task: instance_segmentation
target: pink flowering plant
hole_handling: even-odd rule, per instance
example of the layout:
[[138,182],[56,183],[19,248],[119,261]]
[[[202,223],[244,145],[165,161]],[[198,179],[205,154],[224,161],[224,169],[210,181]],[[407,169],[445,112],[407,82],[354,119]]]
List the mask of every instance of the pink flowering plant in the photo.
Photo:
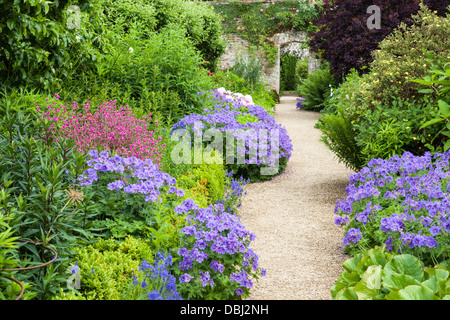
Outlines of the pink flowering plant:
[[124,157],[135,157],[141,159],[152,159],[153,162],[159,164],[162,151],[165,146],[161,138],[156,129],[159,125],[158,121],[152,121],[151,114],[147,115],[140,119],[136,116],[128,106],[117,106],[115,100],[111,101],[106,101],[96,108],[92,108],[90,102],[80,106],[77,102],[73,102],[70,107],[67,103],[58,105],[57,100],[42,110],[37,107],[44,118],[55,123],[49,129],[51,134],[48,136],[57,139],[69,138],[74,140],[78,150],[85,153],[94,149],[106,150],[117,154]]

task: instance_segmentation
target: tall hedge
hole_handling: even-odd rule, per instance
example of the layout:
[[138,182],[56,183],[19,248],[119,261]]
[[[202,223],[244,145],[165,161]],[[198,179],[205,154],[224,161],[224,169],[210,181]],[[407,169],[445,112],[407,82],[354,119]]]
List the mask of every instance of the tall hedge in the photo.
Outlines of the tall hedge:
[[[14,86],[29,85],[35,88],[49,88],[56,82],[60,82],[80,68],[89,68],[94,64],[98,50],[102,47],[102,38],[98,36],[96,30],[102,29],[98,0],[74,0],[44,1],[26,0],[18,1],[2,0],[0,4],[0,77],[3,86]],[[75,20],[75,26],[69,22],[73,15],[66,10],[72,5],[76,5],[80,9],[79,20]]]

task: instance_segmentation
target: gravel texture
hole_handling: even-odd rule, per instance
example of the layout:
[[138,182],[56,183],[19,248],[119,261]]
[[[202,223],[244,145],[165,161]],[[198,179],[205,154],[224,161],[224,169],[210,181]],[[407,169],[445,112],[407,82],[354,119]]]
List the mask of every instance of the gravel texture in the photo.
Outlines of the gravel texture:
[[349,257],[342,254],[342,244],[343,230],[334,224],[334,208],[337,200],[345,197],[345,188],[350,174],[354,173],[339,162],[320,140],[320,130],[313,128],[320,116],[320,113],[296,109],[296,96],[282,96],[280,103],[276,107],[275,118],[277,122],[285,126],[292,141],[294,149],[290,160],[284,173],[267,182],[255,183],[246,186],[247,195],[243,197],[242,206],[240,212],[241,220],[248,230],[256,234],[256,239],[251,246],[259,257],[259,265],[267,270],[267,275],[255,282],[249,300],[332,300],[330,289],[343,270],[342,263]]

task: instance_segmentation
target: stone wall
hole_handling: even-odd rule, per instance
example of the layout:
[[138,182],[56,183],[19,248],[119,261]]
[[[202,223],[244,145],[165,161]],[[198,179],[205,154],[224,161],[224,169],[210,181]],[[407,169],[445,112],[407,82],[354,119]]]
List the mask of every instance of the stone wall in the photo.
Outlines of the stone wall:
[[[298,46],[306,40],[306,33],[304,32],[291,31],[291,32],[276,33],[270,40],[278,49],[278,53],[273,66],[269,66],[268,62],[263,51],[256,52],[255,55],[261,62],[262,66],[262,80],[268,85],[269,89],[274,90],[279,94],[280,88],[280,66],[281,48],[284,46]],[[251,45],[249,42],[241,38],[235,34],[224,35],[227,45],[225,52],[221,58],[219,69],[224,70],[231,68],[235,63],[238,58],[242,58],[245,62],[249,57],[249,49]],[[316,59],[315,60],[306,49],[305,54],[309,59],[309,66],[308,70],[310,74],[317,69],[319,65]]]

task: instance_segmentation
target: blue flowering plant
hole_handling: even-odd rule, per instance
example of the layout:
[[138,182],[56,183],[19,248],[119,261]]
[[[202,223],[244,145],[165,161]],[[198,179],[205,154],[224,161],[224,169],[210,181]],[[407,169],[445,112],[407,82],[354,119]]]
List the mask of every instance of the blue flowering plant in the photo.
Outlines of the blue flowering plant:
[[345,236],[343,240],[344,247],[347,252],[353,255],[379,245],[386,245],[386,249],[394,253],[406,253],[415,255],[429,265],[434,265],[442,261],[450,259],[450,171],[449,166],[450,152],[432,154],[428,152],[421,156],[416,156],[406,151],[402,156],[394,156],[387,160],[381,159],[373,159],[359,172],[350,176],[350,183],[346,189],[347,197],[338,201],[335,210],[337,216],[335,220],[337,225],[345,226]]
[[230,212],[220,201],[206,208],[200,208],[189,198],[176,208],[178,213],[187,215],[187,224],[181,231],[183,235],[181,239],[181,245],[177,252],[177,263],[174,272],[179,280],[178,289],[184,298],[203,300],[229,300],[247,298],[254,282],[265,275],[265,270],[258,265],[258,257],[250,247],[251,242],[255,240],[255,235],[247,230],[238,216]]
[[176,278],[170,271],[173,262],[170,254],[165,255],[160,252],[156,253],[154,262],[150,263],[145,260],[143,260],[137,272],[132,276],[132,282],[127,290],[126,299],[135,300],[183,300],[182,296],[178,293],[177,289]]
[[[186,131],[190,133],[191,144],[196,138],[201,141],[203,147],[208,148],[219,146],[223,162],[229,171],[233,171],[237,176],[241,175],[254,181],[271,179],[274,175],[282,173],[291,155],[293,147],[289,136],[285,127],[276,123],[274,117],[267,112],[263,107],[254,104],[251,96],[227,91],[223,88],[210,91],[211,94],[203,93],[206,97],[205,108],[202,113],[193,113],[185,116],[172,127],[172,134]],[[262,173],[261,168],[272,168],[273,170]],[[204,138],[206,132],[210,133],[214,138]],[[216,137],[223,141],[215,141]]]
[[223,203],[225,207],[230,213],[237,214],[238,210],[242,203],[242,196],[246,194],[245,187],[249,182],[250,184],[250,179],[245,179],[241,176],[240,178],[233,178],[233,173],[231,170],[230,172],[226,171],[227,183],[225,193],[224,191]]
[[303,96],[296,99],[297,100],[296,105],[296,109],[301,110],[303,109],[303,101],[305,97]]
[[88,159],[86,163],[88,167],[78,179],[78,185],[87,192],[92,188],[95,192],[92,201],[96,202],[101,205],[93,224],[95,229],[103,231],[103,236],[112,236],[118,239],[124,238],[128,235],[141,236],[149,236],[151,231],[149,227],[157,223],[163,224],[161,216],[163,216],[167,226],[172,226],[177,221],[177,217],[173,214],[173,209],[177,200],[185,195],[184,191],[176,187],[176,179],[166,173],[161,171],[158,165],[153,163],[151,159],[142,160],[134,157],[127,158],[112,154],[107,151],[101,151],[91,150],[88,154]]

